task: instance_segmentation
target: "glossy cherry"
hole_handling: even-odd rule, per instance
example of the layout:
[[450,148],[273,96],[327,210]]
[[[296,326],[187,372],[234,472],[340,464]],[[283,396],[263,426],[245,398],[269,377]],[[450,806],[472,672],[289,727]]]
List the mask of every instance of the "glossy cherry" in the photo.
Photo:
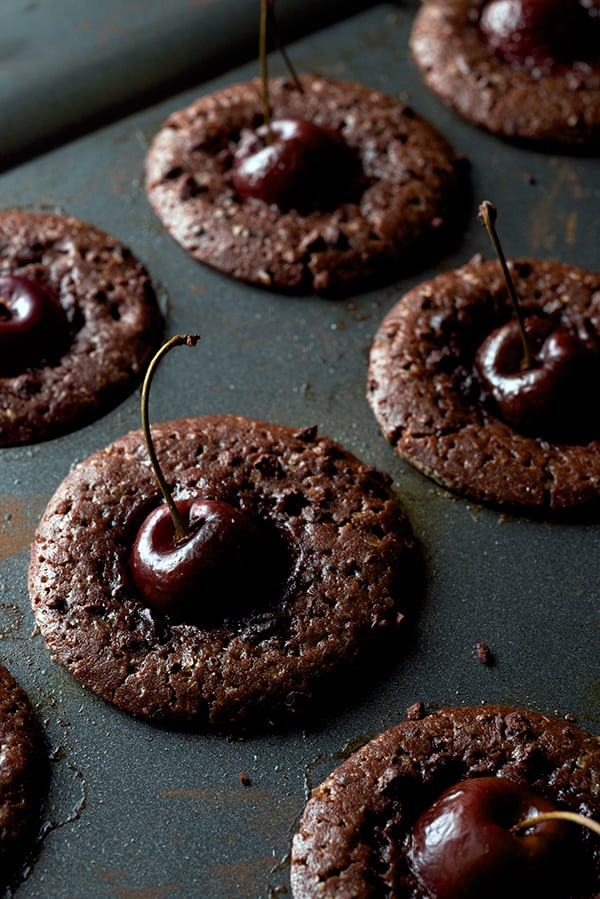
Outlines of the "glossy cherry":
[[571,894],[561,891],[561,884],[573,874],[564,858],[568,857],[570,832],[563,821],[542,821],[521,832],[511,830],[519,822],[556,809],[555,805],[522,786],[504,778],[488,776],[463,780],[442,794],[418,819],[413,831],[407,857],[412,871],[431,899],[526,899],[545,895],[556,897]]
[[326,209],[336,204],[358,174],[359,166],[356,156],[337,132],[301,119],[281,119],[272,121],[269,128],[265,125],[244,135],[234,155],[232,181],[238,196],[257,198],[270,205],[274,204],[284,211],[295,209],[302,212],[318,209]]
[[226,502],[196,498],[176,501],[177,509],[187,533],[181,538],[177,536],[168,505],[162,504],[150,513],[140,527],[132,550],[130,566],[134,583],[147,604],[154,609],[173,618],[191,621],[222,620],[252,607],[261,588],[266,589],[277,561],[274,543],[269,541],[266,532],[255,517]]
[[598,378],[596,357],[580,339],[565,328],[556,325],[551,319],[532,315],[524,320],[525,330],[534,358],[531,365],[524,367],[521,337],[517,321],[512,320],[493,331],[481,345],[476,355],[476,368],[487,402],[494,414],[517,430],[528,435],[568,440],[577,439],[587,428],[591,431],[598,427],[598,417],[589,401],[589,394]]
[[232,183],[239,197],[258,199],[269,205],[275,205],[285,212],[293,209],[303,214],[316,210],[326,211],[354,193],[355,182],[361,170],[358,158],[338,132],[301,118],[288,118],[272,119],[269,91],[267,48],[267,32],[271,30],[288,69],[295,89],[300,95],[305,91],[279,38],[276,22],[274,0],[261,0],[261,14],[259,52],[263,126],[244,132],[233,156],[231,175]]
[[497,255],[512,304],[515,318],[497,329],[484,340],[475,355],[474,368],[482,388],[482,399],[494,414],[516,429],[528,435],[569,443],[587,442],[600,434],[600,417],[596,405],[586,400],[590,393],[596,391],[600,382],[600,356],[591,336],[582,338],[540,312],[525,319],[516,292],[511,273],[495,230],[497,211],[488,200],[479,206],[479,216],[484,224]]
[[68,322],[62,307],[50,292],[38,282],[28,277],[9,274],[0,277],[0,376],[16,376],[30,368],[52,359],[58,358],[65,348],[68,338]]
[[200,336],[193,334],[172,336],[156,353],[147,369],[141,396],[142,427],[149,459],[164,501],[146,516],[135,536],[129,562],[129,570],[140,599],[151,608],[175,620],[216,626],[259,605],[263,608],[274,597],[285,573],[287,557],[276,531],[257,517],[228,502],[199,495],[175,501],[158,462],[149,424],[148,406],[150,387],[158,362],[175,346],[194,346]]
[[481,32],[490,45],[508,62],[535,67],[552,68],[561,63],[569,63],[576,59],[582,59],[599,51],[590,32],[597,28],[597,23],[577,0],[490,0],[483,6],[479,23]]

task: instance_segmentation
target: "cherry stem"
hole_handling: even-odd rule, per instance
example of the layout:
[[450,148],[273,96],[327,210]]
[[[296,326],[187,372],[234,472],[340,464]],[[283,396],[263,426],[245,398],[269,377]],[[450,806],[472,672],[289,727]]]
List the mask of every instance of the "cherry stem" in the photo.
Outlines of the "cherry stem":
[[148,412],[150,387],[159,362],[173,347],[185,345],[193,348],[201,337],[197,333],[188,335],[176,335],[166,342],[157,352],[151,361],[147,369],[142,388],[141,401],[141,412],[142,426],[146,447],[152,468],[162,494],[170,512],[177,539],[181,540],[188,536],[188,532],[180,516],[169,488],[162,473],[157,457],[151,435]]
[[593,819],[587,817],[573,812],[557,810],[553,812],[541,813],[526,819],[518,823],[511,828],[514,832],[532,827],[538,823],[555,820],[563,820],[575,823],[590,829],[600,837],[600,824]]
[[523,351],[523,368],[527,369],[532,367],[534,359],[530,348],[525,329],[520,303],[516,293],[513,281],[499,240],[495,228],[495,222],[497,218],[497,209],[487,200],[481,203],[479,209],[479,217],[483,222],[493,246],[501,266],[512,302],[520,334]]
[[267,30],[269,15],[269,10],[270,0],[261,0],[260,34],[259,43],[260,78],[261,78],[262,100],[264,122],[267,133],[266,139],[269,144],[273,142],[273,134],[271,124],[271,115],[268,82],[267,43]]
[[274,37],[276,45],[287,67],[296,88],[301,94],[305,91],[284,46],[280,39],[275,16],[275,0],[261,0],[260,32],[259,41],[259,52],[262,106],[263,106],[263,116],[267,134],[265,141],[269,144],[273,143],[273,133],[271,125],[271,113],[268,80],[267,45],[267,33],[270,28]]
[[267,7],[268,23],[274,38],[276,46],[285,63],[295,87],[299,93],[304,93],[304,89],[285,47],[281,40],[275,14],[275,0],[267,0]]

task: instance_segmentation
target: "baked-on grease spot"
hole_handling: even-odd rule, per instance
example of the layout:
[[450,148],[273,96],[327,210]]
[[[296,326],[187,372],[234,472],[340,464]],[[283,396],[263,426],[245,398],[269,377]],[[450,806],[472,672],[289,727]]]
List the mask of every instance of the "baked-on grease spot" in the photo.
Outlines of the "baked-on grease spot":
[[37,523],[48,501],[48,496],[43,494],[25,497],[10,494],[0,495],[0,559],[4,560],[23,551],[28,549],[31,544]]

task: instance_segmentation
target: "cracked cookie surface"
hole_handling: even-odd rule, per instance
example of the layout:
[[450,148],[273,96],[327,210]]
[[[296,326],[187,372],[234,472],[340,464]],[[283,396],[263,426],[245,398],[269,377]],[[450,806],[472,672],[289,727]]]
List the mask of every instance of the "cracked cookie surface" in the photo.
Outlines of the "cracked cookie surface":
[[0,886],[6,886],[18,863],[26,853],[27,844],[33,841],[38,824],[44,777],[44,759],[43,740],[30,702],[26,694],[6,668],[0,664]]
[[302,118],[339,132],[362,164],[361,184],[334,209],[301,214],[294,210],[284,212],[257,199],[239,199],[231,181],[233,155],[243,133],[263,123],[259,80],[224,88],[171,115],[153,141],[146,164],[146,185],[150,201],[168,231],[192,256],[240,280],[273,288],[333,292],[385,273],[389,268],[397,273],[421,254],[431,255],[448,219],[455,218],[462,167],[445,139],[409,107],[376,90],[361,85],[319,77],[302,76],[303,94],[289,80],[275,79],[269,83],[273,118]]
[[[494,417],[480,400],[480,389],[473,367],[475,354],[483,339],[496,327],[511,319],[513,311],[499,263],[474,261],[413,288],[387,313],[374,339],[369,364],[368,398],[381,430],[400,456],[438,483],[474,501],[529,510],[562,510],[597,504],[600,497],[600,425],[594,426],[598,437],[582,444],[555,444],[539,438],[524,436]],[[600,340],[600,274],[558,263],[533,260],[516,260],[510,263],[517,293],[525,315],[539,312],[586,340],[598,351]],[[590,402],[590,416],[598,416],[597,407]],[[599,387],[590,384],[590,397]]]
[[[563,65],[546,73],[512,65],[503,61],[482,36],[477,23],[483,4],[482,0],[427,0],[421,7],[415,19],[410,40],[411,50],[428,86],[446,103],[475,125],[505,138],[564,144],[598,145],[600,141],[600,52],[596,58]],[[597,21],[590,19],[590,28],[599,28]]]
[[12,209],[0,212],[0,275],[17,275],[37,281],[58,300],[67,318],[69,335],[67,346],[57,359],[10,377],[0,377],[0,446],[6,446],[39,442],[76,429],[96,419],[125,398],[139,380],[162,334],[162,317],[148,273],[120,241],[90,225],[68,216]]
[[[414,878],[407,864],[406,853],[410,833],[419,815],[447,789],[465,777],[502,776],[523,785],[565,809],[597,819],[600,814],[600,801],[597,785],[600,768],[600,740],[568,722],[527,710],[492,705],[469,708],[444,709],[418,720],[405,721],[383,733],[357,751],[312,792],[293,842],[291,868],[292,893],[295,899],[362,897],[393,897],[397,899],[427,899],[427,894]],[[600,887],[600,850],[597,839],[580,828],[577,837],[587,862],[582,880],[566,899],[593,899]]]
[[[288,568],[277,597],[238,616],[226,617],[210,626],[175,621],[150,610],[133,588],[129,567],[131,548],[142,519],[162,501],[147,456],[141,431],[130,433],[75,467],[52,498],[37,531],[31,553],[30,593],[36,621],[51,652],[83,685],[131,714],[170,724],[214,727],[226,731],[263,727],[310,711],[315,692],[341,673],[347,674],[357,658],[395,638],[403,616],[414,604],[412,535],[391,488],[390,479],[311,428],[301,431],[233,416],[210,416],[161,423],[152,428],[156,453],[176,499],[198,494],[233,504],[275,528],[289,555]],[[217,607],[219,596],[210,595],[198,600]]]

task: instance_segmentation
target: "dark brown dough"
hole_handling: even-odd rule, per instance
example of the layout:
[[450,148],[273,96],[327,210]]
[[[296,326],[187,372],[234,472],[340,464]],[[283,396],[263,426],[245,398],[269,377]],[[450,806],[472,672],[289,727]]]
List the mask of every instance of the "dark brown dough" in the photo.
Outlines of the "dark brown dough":
[[[567,810],[598,819],[600,812],[598,781],[600,773],[600,740],[570,723],[524,709],[490,706],[458,709],[445,709],[418,720],[408,720],[385,732],[357,751],[312,792],[293,842],[291,875],[293,899],[314,899],[320,895],[329,899],[381,899],[428,899],[407,867],[406,857],[407,839],[419,815],[443,792],[465,777],[502,776],[522,784]],[[600,889],[600,848],[597,837],[581,827],[578,835],[589,866],[582,889],[560,899],[594,899]]]
[[[132,585],[129,569],[130,550],[143,517],[161,501],[140,432],[132,432],[75,467],[56,492],[38,528],[31,554],[30,592],[35,618],[52,653],[78,680],[105,699],[135,715],[171,724],[211,725],[227,731],[264,726],[307,711],[318,688],[386,638],[395,636],[398,624],[414,604],[412,536],[386,477],[311,428],[300,431],[232,416],[211,416],[162,423],[153,428],[154,442],[167,482],[174,485],[176,498],[192,494],[230,502],[275,527],[290,559],[279,594],[271,602],[227,618],[227,608],[214,626],[176,622],[149,609]],[[218,607],[219,595],[200,597],[200,601]]]
[[162,317],[147,271],[118,240],[88,224],[67,216],[12,209],[0,212],[0,275],[13,274],[37,280],[57,298],[69,321],[70,343],[58,359],[12,377],[0,377],[0,446],[34,443],[77,429],[102,415],[126,396],[138,382],[145,366],[160,341],[163,327]]
[[[414,287],[387,313],[375,337],[370,356],[368,398],[381,429],[401,457],[445,487],[478,502],[527,510],[570,510],[596,504],[600,496],[600,435],[587,443],[559,444],[523,435],[492,416],[480,402],[473,370],[475,352],[486,335],[513,315],[499,263],[475,261]],[[523,314],[542,312],[597,348],[600,344],[600,275],[560,263],[520,259],[511,263],[517,294],[523,301]],[[598,417],[597,407],[590,402],[590,415]],[[590,384],[590,396],[599,389]]]
[[28,845],[32,844],[39,824],[41,797],[47,772],[42,738],[33,709],[26,694],[5,667],[0,665],[0,888],[7,885],[17,866],[26,853]]
[[483,39],[477,24],[483,0],[425,0],[415,18],[411,36],[411,50],[427,85],[446,103],[475,125],[506,138],[573,145],[597,146],[600,142],[600,49],[597,58],[563,66],[550,74],[541,74],[505,63]]
[[355,195],[331,211],[301,214],[294,210],[285,213],[257,199],[239,200],[230,181],[233,155],[243,129],[252,129],[263,120],[259,81],[231,86],[199,99],[196,103],[171,115],[155,138],[148,155],[146,184],[150,202],[172,236],[194,257],[238,279],[267,287],[332,292],[393,269],[397,274],[423,254],[432,256],[435,241],[459,205],[458,187],[462,180],[457,158],[447,142],[411,108],[378,91],[365,86],[318,77],[303,76],[304,93],[298,92],[289,80],[272,80],[270,94],[274,118],[303,118],[340,132],[361,161],[365,181]]

